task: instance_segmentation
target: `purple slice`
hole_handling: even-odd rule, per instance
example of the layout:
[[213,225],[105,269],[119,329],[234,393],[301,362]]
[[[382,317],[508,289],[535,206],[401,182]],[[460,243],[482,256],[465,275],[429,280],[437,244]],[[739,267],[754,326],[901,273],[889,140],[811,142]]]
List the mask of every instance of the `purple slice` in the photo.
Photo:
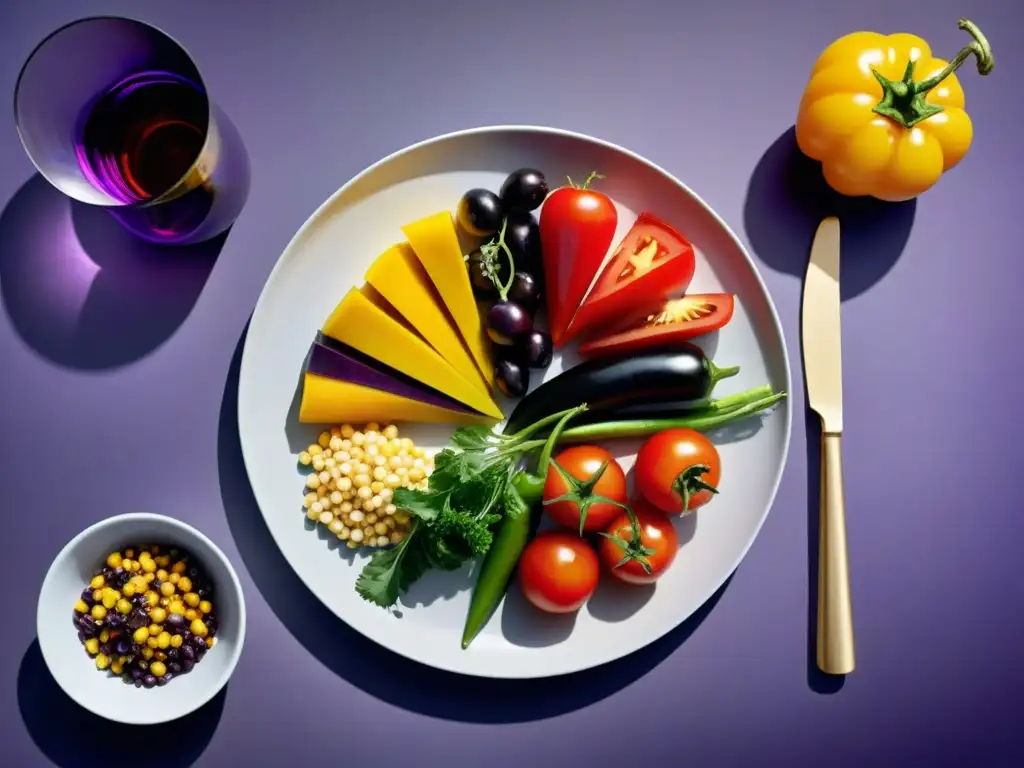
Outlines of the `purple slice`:
[[351,383],[386,392],[412,400],[459,412],[474,414],[479,412],[454,399],[420,383],[400,372],[368,358],[357,351],[319,333],[310,348],[306,363],[306,372],[324,377]]

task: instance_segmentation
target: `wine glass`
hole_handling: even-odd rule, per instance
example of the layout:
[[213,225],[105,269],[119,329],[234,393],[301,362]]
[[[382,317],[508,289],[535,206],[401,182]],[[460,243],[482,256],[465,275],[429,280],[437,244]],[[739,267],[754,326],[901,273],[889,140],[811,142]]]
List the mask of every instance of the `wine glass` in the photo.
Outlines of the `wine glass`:
[[138,20],[121,17],[86,17],[51,32],[31,53],[18,76],[14,99],[15,123],[25,150],[39,173],[64,194],[80,202],[104,207],[128,230],[149,242],[182,246],[204,241],[223,233],[238,217],[249,191],[249,164],[245,148],[235,127],[210,99],[197,66],[183,46],[161,30]]

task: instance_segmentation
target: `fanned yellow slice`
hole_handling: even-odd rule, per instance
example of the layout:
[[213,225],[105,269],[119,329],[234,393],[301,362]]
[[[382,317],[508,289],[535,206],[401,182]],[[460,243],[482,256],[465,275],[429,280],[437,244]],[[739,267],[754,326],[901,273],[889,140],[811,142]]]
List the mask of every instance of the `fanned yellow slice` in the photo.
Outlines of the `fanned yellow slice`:
[[464,378],[420,337],[378,307],[357,288],[352,288],[334,310],[321,329],[324,334],[388,366],[497,420],[504,417],[494,400]]
[[366,282],[407,320],[433,348],[465,378],[487,392],[489,385],[478,369],[451,317],[423,266],[417,258],[409,243],[400,243],[391,247],[376,259],[365,275]]
[[445,304],[455,323],[480,372],[489,386],[494,387],[494,368],[489,341],[474,296],[452,216],[447,210],[405,225],[402,229],[407,239]]
[[330,424],[405,421],[412,422],[465,424],[490,423],[492,419],[483,415],[449,410],[432,404],[416,401],[402,396],[353,383],[309,373],[305,373],[299,415],[300,423]]

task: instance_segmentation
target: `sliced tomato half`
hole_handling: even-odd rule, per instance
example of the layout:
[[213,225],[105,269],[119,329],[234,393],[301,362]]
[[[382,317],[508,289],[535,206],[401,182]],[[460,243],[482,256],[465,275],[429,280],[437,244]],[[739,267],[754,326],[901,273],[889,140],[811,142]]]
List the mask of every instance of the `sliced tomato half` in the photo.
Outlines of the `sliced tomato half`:
[[643,318],[654,311],[667,297],[685,292],[694,273],[695,259],[692,246],[682,234],[650,213],[645,212],[640,214],[615,251],[577,312],[564,336],[555,343],[560,347],[571,339],[591,336],[610,326]]
[[659,310],[652,313],[640,321],[620,328],[602,337],[583,344],[580,348],[580,354],[585,357],[592,357],[604,354],[641,350],[673,342],[688,340],[722,328],[731,320],[734,310],[734,298],[732,294],[719,293],[715,294],[695,294],[665,301]]

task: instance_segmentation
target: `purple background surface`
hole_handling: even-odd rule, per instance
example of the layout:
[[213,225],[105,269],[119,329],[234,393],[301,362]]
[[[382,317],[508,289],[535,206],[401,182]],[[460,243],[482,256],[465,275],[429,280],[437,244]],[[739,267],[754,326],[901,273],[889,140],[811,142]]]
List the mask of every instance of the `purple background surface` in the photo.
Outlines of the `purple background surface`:
[[[168,30],[191,50],[214,96],[239,127],[252,157],[254,186],[248,206],[222,248],[169,256],[131,241],[106,215],[73,206],[34,175],[9,117],[0,121],[0,325],[3,536],[0,540],[6,630],[0,635],[0,707],[6,764],[79,766],[137,743],[139,764],[427,765],[559,764],[572,758],[602,764],[658,759],[693,765],[1021,764],[1020,693],[1023,684],[1024,581],[1014,563],[1022,535],[1018,394],[1022,378],[1019,178],[1023,164],[1024,7],[1006,0],[863,0],[855,2],[724,0],[708,3],[647,0],[391,3],[290,2],[34,0],[0,6],[0,92],[11,93],[20,65],[37,41],[57,26],[89,13],[132,14]],[[844,210],[845,457],[859,669],[842,685],[816,677],[808,660],[809,578],[817,456],[798,415],[788,466],[772,513],[747,558],[711,609],[653,646],[611,667],[560,680],[502,684],[447,676],[395,658],[333,621],[287,569],[257,516],[239,459],[233,409],[241,335],[265,279],[295,229],[342,182],[387,153],[435,134],[486,124],[534,123],[581,131],[630,147],[675,173],[706,199],[750,245],[779,309],[799,382],[799,279],[822,199],[787,135],[810,65],[829,40],[856,29],[916,32],[949,57],[968,40],[955,26],[964,14],[990,36],[998,66],[988,79],[962,69],[976,142],[963,164],[914,205]],[[87,524],[131,509],[162,512],[195,524],[222,546],[240,570],[251,618],[245,652],[226,694],[183,724],[142,734],[106,726],[67,702],[44,670],[34,638],[36,591],[56,550]]]

